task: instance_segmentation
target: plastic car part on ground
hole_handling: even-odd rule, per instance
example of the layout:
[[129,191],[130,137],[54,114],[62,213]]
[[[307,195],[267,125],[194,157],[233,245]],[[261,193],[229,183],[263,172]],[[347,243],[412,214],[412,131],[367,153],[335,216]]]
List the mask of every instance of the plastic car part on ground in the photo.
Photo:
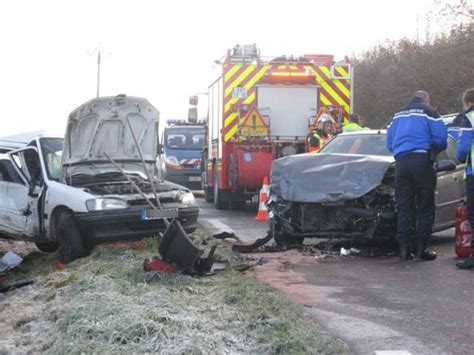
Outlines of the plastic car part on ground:
[[343,256],[355,256],[360,254],[360,250],[355,248],[345,249],[347,248],[341,247],[340,251],[340,255]]
[[5,273],[19,265],[23,260],[21,257],[14,253],[10,251],[8,251],[8,252],[4,254],[2,258],[0,260],[0,273]]

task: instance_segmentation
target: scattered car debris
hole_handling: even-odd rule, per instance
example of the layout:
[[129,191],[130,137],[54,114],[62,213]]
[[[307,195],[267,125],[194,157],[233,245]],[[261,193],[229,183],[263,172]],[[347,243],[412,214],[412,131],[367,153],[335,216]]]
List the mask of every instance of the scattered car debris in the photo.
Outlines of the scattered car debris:
[[5,293],[11,291],[15,289],[21,288],[26,286],[34,284],[34,281],[27,281],[25,282],[21,282],[9,285],[4,285],[0,284],[0,293]]
[[8,251],[8,252],[4,254],[0,261],[0,273],[5,273],[19,265],[23,260],[21,257],[14,253],[10,251]]
[[341,247],[340,251],[340,255],[343,256],[356,256],[360,254],[360,250],[353,248],[347,249],[343,247]]
[[219,233],[212,235],[212,238],[219,239],[219,240],[232,239],[236,240],[239,244],[242,244],[242,242],[234,233],[226,232],[222,232],[220,233]]
[[157,257],[151,257],[153,258],[149,258],[145,259],[144,264],[144,271],[147,272],[153,271],[160,272],[164,272],[175,273],[179,270],[176,267],[169,263]]
[[244,253],[250,253],[257,249],[258,248],[264,245],[268,242],[273,238],[273,233],[270,231],[268,231],[266,237],[258,239],[253,243],[248,245],[236,244],[232,245],[232,250],[237,252]]

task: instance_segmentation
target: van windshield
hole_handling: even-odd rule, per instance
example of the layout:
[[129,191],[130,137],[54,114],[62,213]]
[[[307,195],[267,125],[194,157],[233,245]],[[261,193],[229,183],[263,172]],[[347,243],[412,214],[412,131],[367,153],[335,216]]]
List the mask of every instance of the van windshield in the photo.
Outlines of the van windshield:
[[164,132],[164,144],[166,148],[174,149],[187,150],[202,150],[205,143],[205,129],[201,127],[173,127],[171,128],[166,128]]

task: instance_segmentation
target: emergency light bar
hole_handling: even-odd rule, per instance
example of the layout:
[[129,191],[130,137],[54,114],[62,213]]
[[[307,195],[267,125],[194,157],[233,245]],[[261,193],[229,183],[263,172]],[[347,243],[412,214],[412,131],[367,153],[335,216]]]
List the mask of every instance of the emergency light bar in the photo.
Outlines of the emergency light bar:
[[172,119],[170,119],[165,122],[169,125],[178,124],[186,123],[186,121],[184,120]]

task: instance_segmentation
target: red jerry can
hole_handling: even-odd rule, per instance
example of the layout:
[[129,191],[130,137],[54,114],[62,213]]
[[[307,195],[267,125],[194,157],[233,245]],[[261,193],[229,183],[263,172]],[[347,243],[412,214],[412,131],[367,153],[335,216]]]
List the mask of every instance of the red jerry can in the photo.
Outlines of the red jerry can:
[[468,219],[468,215],[467,208],[465,204],[461,204],[456,210],[455,238],[455,252],[458,257],[469,257],[472,251],[471,247],[472,235],[472,229]]

